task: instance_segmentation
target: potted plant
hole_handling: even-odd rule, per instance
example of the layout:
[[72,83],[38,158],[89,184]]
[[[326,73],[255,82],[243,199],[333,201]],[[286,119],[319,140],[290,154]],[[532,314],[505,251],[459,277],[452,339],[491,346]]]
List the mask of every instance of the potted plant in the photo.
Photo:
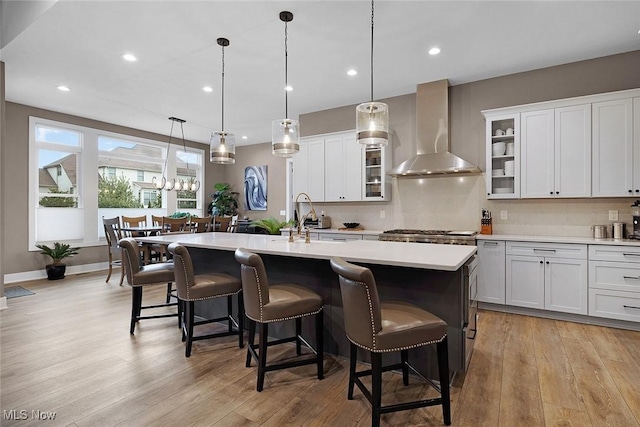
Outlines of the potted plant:
[[77,254],[80,248],[72,248],[70,245],[58,242],[54,242],[53,248],[43,244],[41,244],[35,246],[42,250],[42,254],[47,255],[52,258],[52,264],[46,265],[47,278],[50,280],[57,280],[65,277],[66,265],[62,261],[64,258],[71,257]]
[[280,229],[285,227],[292,226],[293,221],[280,221],[274,217],[270,217],[265,219],[256,220],[252,222],[252,225],[258,228],[265,230],[267,234],[275,235],[280,234]]
[[234,191],[233,190],[231,185],[227,183],[218,183],[214,185],[215,192],[211,196],[213,201],[209,204],[208,211],[209,214],[215,216],[234,216],[238,207],[238,199],[239,193]]

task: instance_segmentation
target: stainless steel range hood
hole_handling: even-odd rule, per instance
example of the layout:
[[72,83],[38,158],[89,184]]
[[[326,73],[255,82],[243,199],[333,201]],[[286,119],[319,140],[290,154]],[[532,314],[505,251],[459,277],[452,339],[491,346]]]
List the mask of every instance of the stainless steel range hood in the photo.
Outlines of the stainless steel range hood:
[[417,154],[386,173],[389,175],[400,178],[417,178],[453,174],[457,175],[482,172],[478,167],[453,154],[449,151],[448,120],[449,107],[448,102],[448,79],[417,85],[416,104],[416,122]]

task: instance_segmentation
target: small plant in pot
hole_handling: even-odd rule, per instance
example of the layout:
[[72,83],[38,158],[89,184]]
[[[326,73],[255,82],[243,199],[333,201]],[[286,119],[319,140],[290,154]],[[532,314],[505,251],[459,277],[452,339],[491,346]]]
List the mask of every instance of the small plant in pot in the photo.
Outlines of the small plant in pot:
[[66,265],[62,261],[64,258],[71,257],[77,254],[80,248],[72,248],[70,245],[58,242],[54,242],[53,248],[43,244],[42,243],[35,246],[42,250],[41,254],[48,255],[54,261],[50,264],[46,265],[47,278],[50,280],[58,280],[65,277],[66,269]]

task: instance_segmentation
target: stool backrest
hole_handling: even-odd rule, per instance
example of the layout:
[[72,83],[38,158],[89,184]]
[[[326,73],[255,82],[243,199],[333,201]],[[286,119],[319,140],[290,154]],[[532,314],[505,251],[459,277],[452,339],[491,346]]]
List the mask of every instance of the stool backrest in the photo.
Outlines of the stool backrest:
[[375,336],[382,328],[380,302],[374,277],[370,269],[349,263],[340,258],[335,257],[330,260],[331,267],[339,276],[340,287],[344,311],[345,332],[348,338],[356,343],[368,348],[375,348]]
[[186,247],[177,243],[173,243],[169,245],[168,250],[173,256],[175,280],[177,290],[178,298],[185,300],[189,300],[189,289],[194,283],[194,270],[191,257]]
[[135,239],[131,238],[124,238],[119,241],[119,244],[122,250],[122,262],[127,278],[129,285],[134,285],[134,277],[140,270],[140,250]]
[[269,303],[269,288],[266,271],[262,260],[260,256],[243,248],[238,248],[235,252],[235,258],[241,265],[241,274],[244,306],[247,316],[252,319],[262,319],[261,313],[263,305]]

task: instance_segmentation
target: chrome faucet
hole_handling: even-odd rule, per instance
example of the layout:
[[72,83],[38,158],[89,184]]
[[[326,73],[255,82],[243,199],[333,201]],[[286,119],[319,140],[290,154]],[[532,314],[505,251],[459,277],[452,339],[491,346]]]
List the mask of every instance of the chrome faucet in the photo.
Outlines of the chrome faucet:
[[[294,212],[295,210],[295,215],[298,219],[297,228],[297,235],[300,236],[301,234],[302,228],[306,219],[310,216],[313,221],[317,220],[317,216],[312,204],[311,198],[307,193],[301,192],[296,197],[295,201],[295,205]],[[301,196],[304,196],[310,205],[310,211],[301,218],[300,217],[300,212],[298,208],[298,201]]]

